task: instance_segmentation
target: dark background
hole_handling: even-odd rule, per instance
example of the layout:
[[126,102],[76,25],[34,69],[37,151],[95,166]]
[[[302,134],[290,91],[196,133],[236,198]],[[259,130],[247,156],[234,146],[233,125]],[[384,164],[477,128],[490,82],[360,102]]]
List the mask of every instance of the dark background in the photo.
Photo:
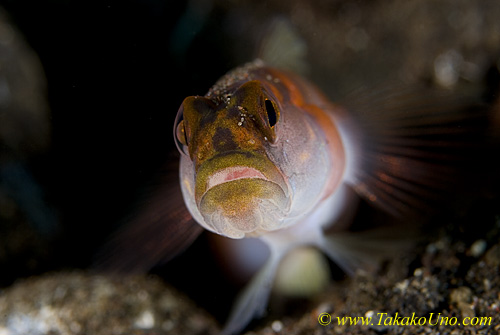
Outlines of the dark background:
[[[8,156],[7,162],[19,163],[31,176],[32,186],[41,189],[41,210],[51,214],[37,225],[30,220],[32,213],[18,202],[17,215],[0,223],[0,253],[1,267],[0,286],[6,287],[19,279],[61,269],[91,269],[100,259],[100,249],[126,222],[151,185],[155,185],[164,165],[178,158],[172,135],[173,122],[182,100],[189,95],[204,95],[219,76],[239,64],[228,50],[231,46],[220,8],[211,7],[197,11],[185,1],[139,0],[114,1],[14,0],[0,2],[12,24],[39,58],[46,80],[46,92],[41,92],[48,100],[50,132],[50,145],[43,151],[28,155],[14,153]],[[218,272],[207,252],[207,241],[203,236],[188,253],[170,263],[167,267],[159,267],[156,272],[205,306],[225,306],[211,311],[223,318],[230,306],[236,288],[219,276],[205,276]],[[223,294],[205,290],[215,281],[226,288]],[[21,198],[30,196],[31,186],[16,185],[22,189]],[[197,285],[200,277],[206,277],[205,286]]]
[[[450,5],[446,2],[423,1],[418,10],[408,2],[408,9],[403,3],[384,1],[207,1],[123,0],[110,1],[46,0],[0,0],[11,21],[40,59],[46,78],[48,104],[50,109],[51,143],[47,150],[22,159],[43,193],[44,205],[54,213],[56,229],[47,234],[26,223],[26,216],[8,223],[2,233],[17,230],[22,238],[0,256],[0,286],[6,287],[19,278],[65,268],[88,268],[95,259],[96,253],[112,232],[120,227],[148,184],[168,161],[176,158],[172,132],[173,121],[183,99],[190,95],[203,95],[220,76],[230,69],[254,58],[257,41],[268,20],[283,15],[292,17],[310,46],[307,57],[311,65],[309,76],[331,96],[368,82],[378,82],[399,77],[407,81],[435,84],[434,65],[437,57],[456,51],[468,62],[478,67],[477,73],[461,73],[458,83],[475,89],[489,102],[497,98],[500,47],[491,27],[498,20],[499,6],[493,1],[485,1],[477,21],[482,24],[479,36],[466,34],[468,25],[479,24],[468,17],[471,7],[482,7],[472,2]],[[195,287],[200,276],[212,272],[211,264],[201,261],[193,250],[187,256],[190,263],[183,267],[183,259],[174,261],[173,268],[182,271],[179,282]],[[354,49],[343,37],[360,31],[361,26],[371,38],[365,49]],[[197,289],[205,292],[208,284]],[[206,247],[202,238],[200,248]]]
[[47,202],[58,212],[62,231],[55,241],[57,263],[73,266],[85,266],[89,264],[92,254],[108,233],[117,226],[137,198],[138,191],[165,162],[175,149],[172,139],[172,124],[182,100],[189,95],[203,95],[219,76],[234,65],[225,56],[225,36],[221,33],[212,33],[219,30],[216,12],[203,22],[203,28],[189,22],[185,2],[147,1],[2,1],[2,4],[40,59],[46,74],[52,131],[49,151],[33,158],[29,163],[37,181],[43,186]]

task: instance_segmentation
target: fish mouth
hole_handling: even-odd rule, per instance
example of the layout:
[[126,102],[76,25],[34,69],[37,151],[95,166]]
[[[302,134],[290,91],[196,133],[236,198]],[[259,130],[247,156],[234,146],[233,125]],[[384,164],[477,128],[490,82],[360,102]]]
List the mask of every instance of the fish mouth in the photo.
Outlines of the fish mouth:
[[[288,185],[284,177],[274,164],[266,158],[239,159],[243,157],[224,157],[214,162],[213,166],[201,167],[196,179],[197,188],[195,192],[198,208],[207,226],[219,234],[232,238],[242,238],[246,236],[257,236],[263,233],[281,228],[290,208],[290,194]],[[231,162],[248,163],[231,166]]]
[[212,188],[223,183],[248,178],[255,178],[259,179],[268,180],[263,173],[256,169],[251,167],[243,166],[236,166],[234,167],[229,167],[215,172],[213,175],[209,176],[207,183],[207,190]]

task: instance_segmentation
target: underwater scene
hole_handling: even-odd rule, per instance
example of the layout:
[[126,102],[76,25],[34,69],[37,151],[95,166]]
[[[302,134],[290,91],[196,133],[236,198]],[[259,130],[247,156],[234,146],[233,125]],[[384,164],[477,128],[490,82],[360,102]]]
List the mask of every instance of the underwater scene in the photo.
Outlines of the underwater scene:
[[328,0],[190,0],[180,1],[150,0],[0,0],[0,335],[115,334],[254,334],[455,334],[498,334],[500,325],[500,1],[410,0],[406,1]]

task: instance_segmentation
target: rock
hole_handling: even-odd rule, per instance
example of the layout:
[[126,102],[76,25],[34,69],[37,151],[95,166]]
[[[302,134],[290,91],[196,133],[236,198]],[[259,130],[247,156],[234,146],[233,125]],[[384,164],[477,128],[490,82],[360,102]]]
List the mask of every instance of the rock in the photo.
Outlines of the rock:
[[218,334],[217,324],[211,317],[192,302],[156,277],[137,276],[114,278],[79,271],[54,273],[19,281],[15,285],[0,292],[0,335],[19,335],[30,334],[34,335],[81,334],[179,334]]
[[463,286],[456,289],[451,290],[449,299],[451,303],[457,306],[461,313],[462,317],[467,317],[472,318],[476,315],[471,305],[472,299],[472,290],[467,287]]
[[[424,266],[416,269],[411,276],[401,280],[387,279],[388,272],[375,275],[359,273],[351,279],[337,284],[326,291],[312,309],[297,320],[285,317],[281,320],[269,320],[267,326],[259,330],[247,333],[247,335],[257,335],[274,334],[271,322],[280,321],[283,326],[280,333],[298,335],[315,334],[319,335],[334,334],[369,335],[380,334],[397,335],[425,334],[436,335],[445,333],[458,335],[471,334],[490,334],[500,331],[500,279],[498,275],[498,267],[488,266],[496,263],[500,244],[495,244],[470,266],[465,278],[461,278],[456,271],[440,271],[439,266],[449,267],[442,261],[444,255],[461,263],[461,258],[465,257],[463,242],[454,238],[450,231],[445,244],[442,238],[429,242],[420,258],[425,261]],[[319,315],[328,314],[328,324],[320,324]],[[452,281],[463,282],[465,286],[453,287],[447,284]],[[367,317],[371,317],[371,324],[363,325],[360,316],[366,323]],[[398,260],[394,260],[388,266],[399,264]],[[350,324],[356,317],[359,324]],[[498,236],[492,238],[498,240]]]

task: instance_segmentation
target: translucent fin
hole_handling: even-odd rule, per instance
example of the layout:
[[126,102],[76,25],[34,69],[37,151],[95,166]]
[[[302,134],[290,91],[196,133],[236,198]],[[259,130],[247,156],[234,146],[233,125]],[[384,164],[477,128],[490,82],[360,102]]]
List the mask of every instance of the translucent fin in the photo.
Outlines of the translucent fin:
[[307,51],[307,45],[296,29],[288,19],[284,17],[278,17],[273,19],[267,30],[265,28],[265,35],[261,38],[260,43],[258,57],[270,66],[286,70],[292,71],[298,74],[305,75],[309,69],[306,59]]
[[239,295],[232,309],[221,335],[230,335],[239,333],[247,326],[250,321],[256,317],[262,317],[265,311],[276,272],[283,254],[272,251],[270,257],[264,265]]
[[318,243],[318,247],[341,267],[347,274],[352,275],[358,268],[368,272],[372,272],[376,271],[382,261],[403,253],[413,248],[418,241],[420,234],[416,228],[402,225],[398,227],[383,227],[365,231],[355,232],[351,232],[347,231],[323,236],[322,240]]
[[203,229],[193,220],[184,204],[177,175],[177,168],[170,168],[165,174],[160,184],[150,196],[145,197],[145,201],[135,216],[129,221],[115,235],[102,249],[97,258],[96,266],[97,270],[122,273],[145,272],[160,263],[164,263],[173,258],[191,245]]
[[475,172],[480,171],[478,167],[485,164],[488,128],[490,115],[486,106],[477,105],[473,100],[449,93],[439,93],[413,88],[405,90],[394,90],[363,92],[358,98],[346,103],[349,111],[353,113],[359,127],[358,132],[361,149],[356,159],[358,167],[354,174],[352,185],[355,191],[371,203],[395,216],[402,216],[411,212],[431,212],[448,198],[478,182]]

